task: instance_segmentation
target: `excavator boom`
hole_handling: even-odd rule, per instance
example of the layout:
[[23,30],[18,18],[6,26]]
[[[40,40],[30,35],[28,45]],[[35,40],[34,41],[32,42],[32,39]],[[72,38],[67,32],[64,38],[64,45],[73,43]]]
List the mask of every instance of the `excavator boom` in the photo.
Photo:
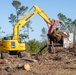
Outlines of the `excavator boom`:
[[[20,19],[14,26],[13,31],[13,37],[10,38],[12,39],[5,38],[2,40],[0,40],[0,51],[1,53],[5,52],[9,52],[11,54],[18,54],[18,56],[21,56],[20,52],[23,51],[27,50],[26,49],[26,47],[25,43],[22,43],[19,38],[19,32],[22,27],[26,24],[27,24],[27,21],[28,23],[31,19],[32,18],[37,14],[43,18],[45,22],[51,26],[57,24],[59,21],[55,23],[54,21],[56,20],[53,20],[47,16],[47,15],[41,8],[36,5],[35,5],[33,6],[34,10],[35,11],[31,12],[31,9],[24,14]],[[54,28],[53,26],[52,30]],[[62,23],[61,20],[60,22]],[[2,53],[1,56],[2,58]],[[49,30],[50,32],[50,29]]]
[[14,25],[14,30],[13,35],[14,33],[13,38],[13,40],[19,40],[19,31],[22,27],[23,26],[33,17],[37,14],[41,16],[47,23],[51,25],[52,23],[53,25],[53,23],[52,19],[48,17],[46,13],[40,8],[36,5],[32,6],[35,8],[33,12],[30,12],[30,10],[26,12],[22,18]]

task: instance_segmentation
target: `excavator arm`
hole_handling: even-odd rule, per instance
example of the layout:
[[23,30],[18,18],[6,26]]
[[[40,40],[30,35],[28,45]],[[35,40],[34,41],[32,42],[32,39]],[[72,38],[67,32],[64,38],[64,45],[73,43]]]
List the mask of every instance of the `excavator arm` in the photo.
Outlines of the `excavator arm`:
[[[31,12],[31,9],[24,14],[20,19],[14,26],[13,31],[13,38],[12,36],[9,40],[9,38],[5,38],[1,40],[0,41],[0,51],[1,53],[5,52],[9,52],[9,54],[14,54],[15,55],[16,54],[21,57],[21,53],[19,52],[24,51],[26,50],[26,46],[25,43],[20,42],[19,37],[19,32],[22,27],[23,26],[28,22],[30,22],[28,21],[32,19],[30,18],[32,18],[37,14],[41,16],[45,21],[48,25],[49,23],[49,31],[53,30],[54,26],[59,22],[63,23],[61,21],[57,20],[58,21],[54,20],[53,20],[47,16],[47,14],[40,8],[36,5],[33,6],[34,10],[34,11]],[[52,28],[51,30],[51,26],[53,26]],[[3,57],[2,53],[1,56],[2,57]],[[44,49],[46,47],[45,45]],[[42,51],[42,50],[41,49],[41,51]]]
[[40,8],[36,5],[32,6],[36,9],[32,12],[30,12],[30,10],[26,12],[23,16],[14,26],[13,39],[14,40],[19,40],[19,31],[22,27],[23,26],[33,17],[37,14],[39,14],[47,23],[51,25],[52,23],[52,19],[48,17],[46,13]]
[[33,6],[34,10],[35,11],[31,12],[31,9],[24,14],[23,16],[14,26],[13,39],[14,40],[19,40],[19,31],[22,27],[23,26],[33,17],[37,14],[41,16],[46,22],[46,23],[50,25],[54,24],[54,21],[50,18],[49,18],[45,12],[40,8],[36,5]]

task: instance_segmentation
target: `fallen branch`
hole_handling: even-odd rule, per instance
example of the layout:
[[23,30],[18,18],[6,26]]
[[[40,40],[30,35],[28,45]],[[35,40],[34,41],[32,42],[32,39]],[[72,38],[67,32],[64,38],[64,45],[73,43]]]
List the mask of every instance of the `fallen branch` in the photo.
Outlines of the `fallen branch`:
[[31,62],[37,62],[37,60],[25,58],[22,58],[22,60],[23,60]]

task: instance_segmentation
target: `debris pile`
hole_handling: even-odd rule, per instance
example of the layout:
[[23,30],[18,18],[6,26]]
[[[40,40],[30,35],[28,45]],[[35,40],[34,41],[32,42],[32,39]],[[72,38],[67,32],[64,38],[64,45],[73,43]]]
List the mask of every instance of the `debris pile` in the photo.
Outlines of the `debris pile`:
[[[13,56],[7,58],[1,59],[0,60],[0,74],[3,75],[57,75],[55,74],[60,75],[69,75],[67,74],[72,75],[76,75],[76,54],[75,56],[76,47],[75,47],[70,50],[66,49],[60,50],[59,51],[57,50],[55,54],[49,53],[48,52],[37,55],[35,54],[31,54],[27,55],[29,56],[28,58],[24,57],[21,58]],[[75,54],[72,54],[73,52]],[[70,53],[71,51],[72,53]]]
[[67,35],[63,32],[57,28],[55,29],[54,30],[51,34],[48,34],[48,36],[50,39],[51,40],[56,43],[57,43],[62,41],[64,37],[67,37]]

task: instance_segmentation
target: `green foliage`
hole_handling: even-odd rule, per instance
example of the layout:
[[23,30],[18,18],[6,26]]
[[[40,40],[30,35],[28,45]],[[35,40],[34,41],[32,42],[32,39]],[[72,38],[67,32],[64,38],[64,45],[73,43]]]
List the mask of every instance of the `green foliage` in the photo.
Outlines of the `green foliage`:
[[68,18],[64,15],[61,13],[60,13],[57,15],[60,20],[61,20],[65,23],[65,27],[61,28],[62,29],[72,31],[72,21],[73,23],[72,19]]
[[[39,43],[39,50],[43,48],[47,43],[47,40],[40,42]],[[42,52],[46,52],[47,50],[47,48],[44,48]]]
[[39,50],[39,42],[34,39],[35,40],[31,40],[26,44],[30,47],[28,48],[26,49],[29,49],[28,52],[38,52]]
[[57,15],[59,19],[65,22],[67,18],[66,16],[61,13],[60,13]]
[[[25,7],[25,6],[21,5],[21,2],[19,0],[14,0],[12,2],[13,7],[16,9],[16,14],[11,13],[9,17],[9,21],[12,24],[13,27],[19,21],[20,17],[26,12],[27,9],[28,9],[28,6]],[[19,34],[20,36],[23,39],[27,38],[27,34],[29,36],[30,21],[26,23],[26,25],[23,26],[23,28],[20,30],[20,34]],[[27,28],[27,32],[26,32],[26,28]],[[24,32],[25,34],[23,34]],[[22,33],[23,32],[23,33]],[[26,32],[26,33],[25,32]]]
[[[37,53],[41,48],[45,46],[46,42],[47,41],[39,42],[34,39],[32,40],[31,40],[28,42],[26,42],[26,46],[27,52],[33,53]],[[45,52],[47,51],[47,48],[46,48],[42,51]]]
[[72,23],[76,28],[76,18]]
[[18,11],[17,13],[18,17],[19,15],[23,15],[28,8],[29,7],[21,6]]
[[28,8],[29,7],[21,6],[21,5],[20,1],[16,0],[13,0],[12,5],[15,7],[16,11],[16,15],[12,14],[14,13],[10,14],[9,20],[11,20],[9,22],[14,25],[20,18],[21,14],[22,16]]
[[76,18],[72,23],[72,27],[74,30],[73,29],[74,33],[74,36],[76,36]]
[[64,27],[60,29],[64,30],[62,29],[67,30],[71,31],[69,32],[74,32],[74,42],[76,42],[76,38],[75,40],[76,36],[76,19],[74,20],[70,19],[72,18],[67,18],[66,16],[61,13],[60,13],[57,15],[59,19],[63,21],[65,24],[65,29]]
[[21,4],[18,0],[13,0],[12,6],[13,5],[16,9],[20,9],[19,8]]
[[43,27],[41,31],[42,31],[41,38],[42,36],[42,41],[48,40],[47,39],[47,33],[46,28]]
[[23,34],[18,35],[21,37],[21,41],[26,41],[24,39],[28,37],[28,35],[26,33],[25,35]]
[[12,13],[11,12],[9,19],[11,20],[9,22],[13,25],[17,22],[16,15],[15,15]]

